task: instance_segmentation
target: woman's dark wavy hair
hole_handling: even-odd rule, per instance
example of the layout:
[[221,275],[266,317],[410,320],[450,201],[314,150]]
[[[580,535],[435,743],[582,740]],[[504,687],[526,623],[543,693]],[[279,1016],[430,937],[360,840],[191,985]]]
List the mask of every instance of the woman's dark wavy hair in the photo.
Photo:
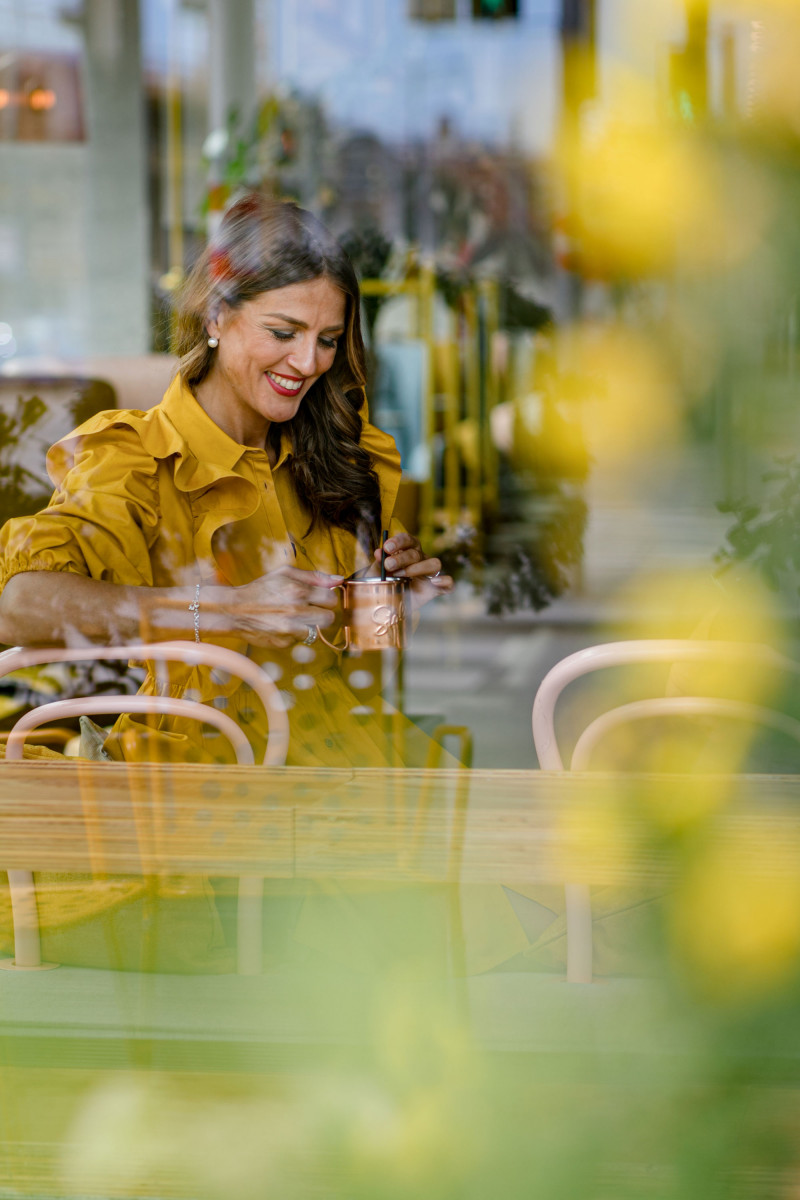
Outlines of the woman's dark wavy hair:
[[233,309],[267,291],[325,277],[345,294],[345,331],[338,344],[333,366],[312,385],[291,422],[271,425],[267,439],[278,450],[282,429],[288,426],[294,452],[287,462],[298,494],[311,513],[310,529],[318,523],[341,527],[376,547],[380,540],[380,486],[369,455],[359,444],[362,426],[360,411],[364,403],[365,355],[360,323],[360,299],[357,278],[347,254],[316,217],[292,203],[280,202],[256,192],[241,196],[226,210],[219,229],[186,280],[179,297],[175,349],[180,358],[180,375],[193,391],[209,373],[215,352],[208,346],[206,324],[224,304]]

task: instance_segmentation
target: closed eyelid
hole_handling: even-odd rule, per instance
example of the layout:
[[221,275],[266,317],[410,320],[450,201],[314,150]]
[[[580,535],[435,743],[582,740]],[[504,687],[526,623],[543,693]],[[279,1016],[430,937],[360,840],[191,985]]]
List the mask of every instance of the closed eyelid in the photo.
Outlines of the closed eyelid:
[[[275,319],[281,320],[291,327],[296,330],[306,330],[310,327],[304,321],[281,313],[266,314]],[[330,336],[340,336],[344,331],[344,325],[340,326],[335,326],[327,328],[321,332]]]
[[[278,336],[286,337],[286,338],[295,336],[299,332],[305,332],[297,328],[286,329],[281,327],[265,326],[266,330]],[[318,340],[328,340],[335,343],[343,334],[343,329],[330,332],[323,332],[318,335]]]

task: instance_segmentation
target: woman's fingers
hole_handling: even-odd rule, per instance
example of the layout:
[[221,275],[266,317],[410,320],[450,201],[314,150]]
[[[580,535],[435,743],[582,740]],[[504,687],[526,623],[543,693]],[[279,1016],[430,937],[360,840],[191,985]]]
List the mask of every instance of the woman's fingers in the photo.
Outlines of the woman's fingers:
[[386,569],[393,571],[398,566],[403,565],[400,560],[410,555],[411,559],[421,555],[421,548],[417,539],[405,532],[392,535],[384,544],[383,547],[378,547],[374,552],[375,559],[380,563],[384,550],[386,554]]
[[329,575],[322,572],[308,571],[292,567],[284,567],[264,578],[273,580],[275,576],[280,576],[290,581],[300,589],[295,595],[307,598],[309,603],[329,608],[335,608],[339,601],[338,589],[343,581],[343,576],[337,575]]
[[333,624],[336,618],[334,613],[329,609],[324,609],[314,606],[299,608],[291,614],[291,624],[294,629],[303,629],[303,637],[307,631],[307,625],[315,625],[326,628]]
[[314,585],[330,589],[338,587],[343,581],[344,577],[337,574],[329,574],[319,571],[310,571],[288,566],[283,566],[261,578],[273,579],[277,576],[283,576],[307,585]]
[[[387,540],[384,547],[386,554],[385,566],[387,571],[395,575],[412,574],[410,568],[417,568],[421,564],[428,562],[438,562],[432,573],[439,569],[438,560],[427,560],[418,540],[408,533],[403,532],[393,535]],[[382,555],[382,551],[379,547],[375,552],[376,561],[380,562]],[[415,569],[413,574],[420,573]]]
[[338,586],[341,582],[341,577],[306,571],[291,567],[282,567],[235,590],[237,594],[233,610],[237,625],[249,640],[257,644],[284,646],[306,637],[310,627],[326,628],[333,624],[339,601]]
[[411,586],[412,594],[419,600],[426,601],[437,595],[449,592],[454,588],[454,582],[451,576],[441,575],[434,578],[426,574],[415,578],[411,577]]
[[330,576],[320,572],[303,571],[297,568],[283,567],[254,581],[249,587],[261,595],[266,606],[280,610],[286,608],[293,609],[300,605],[312,604],[328,609],[337,608],[339,601],[338,588],[342,581],[341,576]]
[[394,573],[410,578],[430,577],[438,574],[441,570],[441,561],[437,558],[424,558],[403,568],[398,572]]
[[337,591],[326,590],[319,587],[314,587],[309,590],[306,597],[308,603],[327,609],[336,609],[340,600]]

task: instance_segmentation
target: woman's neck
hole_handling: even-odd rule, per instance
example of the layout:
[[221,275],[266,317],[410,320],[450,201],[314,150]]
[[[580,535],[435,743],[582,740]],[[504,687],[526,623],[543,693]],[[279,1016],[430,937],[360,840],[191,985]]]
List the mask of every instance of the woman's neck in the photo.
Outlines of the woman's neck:
[[238,444],[259,449],[268,449],[267,442],[271,421],[262,417],[251,408],[238,403],[234,393],[227,395],[211,377],[207,377],[193,389],[196,400],[213,422]]

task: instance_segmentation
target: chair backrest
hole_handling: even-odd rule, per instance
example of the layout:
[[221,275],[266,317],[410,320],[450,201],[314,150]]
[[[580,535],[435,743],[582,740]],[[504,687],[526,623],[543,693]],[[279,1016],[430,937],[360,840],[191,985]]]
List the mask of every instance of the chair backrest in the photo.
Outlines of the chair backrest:
[[[532,712],[533,740],[541,769],[553,771],[565,771],[556,736],[555,719],[556,705],[566,686],[579,678],[602,669],[637,664],[719,664],[751,666],[800,674],[800,665],[767,646],[753,643],[709,642],[675,639],[646,639],[594,645],[565,658],[549,671],[537,690]],[[768,726],[800,742],[800,722],[780,712],[740,700],[690,695],[650,698],[612,707],[585,727],[578,739],[569,764],[571,770],[587,770],[601,740],[622,724],[654,717],[720,717]],[[567,981],[585,983],[592,981],[592,914],[589,887],[577,881],[566,883]]]
[[[134,660],[164,662],[178,661],[188,665],[205,665],[239,677],[251,687],[261,700],[267,713],[269,734],[263,765],[281,766],[285,763],[289,739],[289,724],[285,706],[277,686],[260,667],[238,652],[210,644],[177,640],[152,644],[139,643],[122,646],[89,646],[77,648],[41,648],[15,647],[0,653],[0,678],[22,668],[46,664],[87,660]],[[96,697],[97,702],[109,700],[109,707],[94,708],[94,712],[127,711],[166,712],[164,697],[138,697],[143,701],[152,702],[151,708],[129,704],[134,697],[122,696],[119,707],[108,697]],[[21,743],[24,734],[39,723],[26,714],[17,724],[9,737],[8,758],[22,758]],[[206,723],[215,725],[230,736],[227,724],[216,721],[211,714],[217,711],[201,703],[195,715]],[[56,719],[51,705],[44,705],[33,711],[46,713],[43,720]],[[88,713],[85,707],[79,710]]]
[[[565,769],[556,737],[555,716],[557,703],[564,689],[576,679],[602,669],[637,664],[702,664],[723,663],[761,666],[766,669],[777,669],[796,674],[800,673],[800,664],[778,653],[768,646],[755,643],[707,642],[679,639],[644,639],[602,644],[584,649],[563,659],[550,670],[538,688],[532,709],[532,726],[534,743],[540,767],[544,770],[561,771]],[[698,700],[702,697],[674,697],[677,703],[672,711],[673,715],[679,711],[681,701]],[[691,715],[698,715],[699,709],[695,705]],[[739,717],[744,718],[744,711],[739,711]],[[574,761],[571,769],[578,769]]]
[[800,721],[773,709],[741,701],[720,699],[713,697],[680,696],[640,700],[611,709],[594,720],[583,730],[574,748],[571,761],[571,770],[584,771],[590,768],[595,750],[604,737],[623,724],[659,717],[678,717],[682,718],[717,717],[771,728],[800,743]]
[[179,716],[215,726],[231,743],[239,765],[254,765],[254,758],[252,748],[245,734],[231,718],[201,703],[172,697],[108,694],[96,697],[78,697],[45,703],[30,711],[17,720],[6,738],[6,761],[22,760],[24,743],[29,732],[49,722],[77,716],[127,712]]
[[[256,664],[237,652],[205,643],[174,641],[111,647],[95,646],[76,648],[12,648],[0,654],[0,677],[22,668],[57,662],[81,661],[87,659],[111,660],[179,661],[189,665],[204,665],[233,674],[249,684],[265,706],[270,730],[263,765],[279,766],[285,763],[289,738],[289,726],[285,706],[276,685]],[[229,717],[208,705],[193,701],[161,696],[125,695],[74,698],[42,704],[19,719],[7,737],[6,761],[22,759],[25,736],[38,725],[70,715],[115,712],[147,712],[188,717],[214,726],[230,739],[240,764],[253,765],[253,752],[244,733]],[[13,869],[8,874],[11,897],[15,949],[12,964],[16,969],[31,970],[43,969],[33,872]],[[261,879],[240,879],[238,915],[238,965],[240,974],[256,974],[260,969],[261,939]]]

